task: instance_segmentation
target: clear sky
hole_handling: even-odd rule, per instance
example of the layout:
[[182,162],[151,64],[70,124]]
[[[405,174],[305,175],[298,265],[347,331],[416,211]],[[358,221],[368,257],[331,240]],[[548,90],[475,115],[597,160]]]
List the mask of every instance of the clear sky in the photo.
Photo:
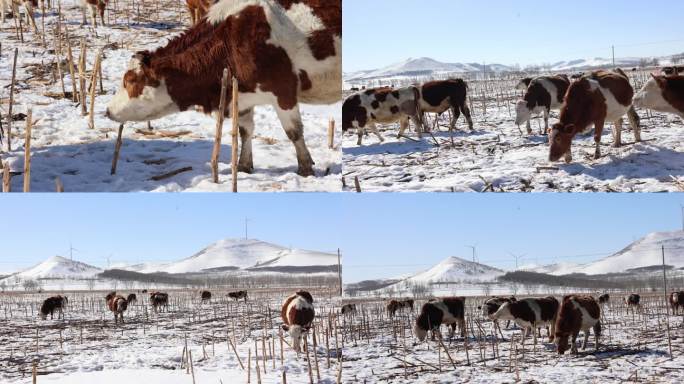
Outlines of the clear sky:
[[684,30],[682,26],[684,1],[652,0],[647,2],[608,0],[576,0],[570,1],[548,0],[343,0],[343,67],[345,72],[377,68],[413,57],[430,57],[443,62],[480,62],[523,65],[551,63],[557,61],[610,56],[610,45],[616,45],[616,57],[669,55],[684,52]]
[[250,217],[249,237],[293,247],[333,252],[339,247],[342,251],[345,282],[401,275],[426,269],[449,256],[471,259],[470,245],[476,245],[478,261],[502,268],[513,268],[514,262],[509,253],[526,254],[521,263],[585,262],[607,256],[649,232],[681,229],[680,205],[684,203],[684,194],[621,195],[585,194],[480,195],[472,194],[339,194],[76,194],[10,195],[0,196],[0,239],[0,271],[14,271],[38,263],[55,254],[68,255],[69,241],[77,250],[73,258],[99,266],[106,266],[106,256],[113,262],[172,261],[187,257],[219,239],[244,236],[244,217]]

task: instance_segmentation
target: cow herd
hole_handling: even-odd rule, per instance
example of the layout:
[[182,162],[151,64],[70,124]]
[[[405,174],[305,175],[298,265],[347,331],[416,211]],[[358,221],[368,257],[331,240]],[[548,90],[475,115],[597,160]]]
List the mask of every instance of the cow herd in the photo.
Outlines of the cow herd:
[[[562,157],[567,162],[572,162],[571,143],[575,136],[594,128],[595,151],[594,156],[597,160],[601,155],[600,145],[603,128],[607,122],[613,123],[613,147],[622,146],[621,132],[625,115],[637,143],[641,141],[640,120],[635,108],[641,108],[678,115],[684,119],[684,76],[680,75],[678,67],[662,68],[661,74],[653,74],[639,92],[635,91],[626,73],[619,68],[610,71],[601,70],[574,75],[570,78],[564,74],[521,79],[515,88],[525,91],[523,98],[516,103],[516,114],[515,123],[519,126],[526,123],[528,134],[532,134],[530,120],[534,114],[543,114],[545,128],[540,134],[549,134],[549,161],[557,161]],[[359,146],[366,130],[371,130],[382,140],[375,124],[400,122],[399,137],[407,128],[412,120],[419,135],[430,128],[426,125],[425,112],[441,114],[447,110],[451,110],[450,130],[454,129],[455,122],[462,113],[466,118],[470,131],[473,127],[466,101],[468,86],[461,78],[431,82],[399,89],[388,87],[361,90],[347,98],[343,105],[343,130],[357,129]],[[548,120],[551,110],[560,110],[559,121],[550,128]]]

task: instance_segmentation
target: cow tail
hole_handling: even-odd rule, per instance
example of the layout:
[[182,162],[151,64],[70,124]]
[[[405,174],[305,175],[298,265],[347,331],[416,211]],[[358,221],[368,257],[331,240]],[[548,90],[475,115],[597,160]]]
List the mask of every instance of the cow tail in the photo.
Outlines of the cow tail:
[[[421,129],[424,129],[423,117],[423,113],[420,104],[420,98],[421,100],[420,92],[416,86],[415,85],[412,89],[414,96],[414,100],[415,107],[414,105],[416,115],[416,119],[419,124]],[[419,128],[418,126],[417,129]]]

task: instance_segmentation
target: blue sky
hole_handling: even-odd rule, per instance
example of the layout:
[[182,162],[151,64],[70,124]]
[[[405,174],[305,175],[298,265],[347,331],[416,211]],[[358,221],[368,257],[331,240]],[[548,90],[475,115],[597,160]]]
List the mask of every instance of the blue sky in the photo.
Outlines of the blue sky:
[[476,245],[480,262],[503,268],[511,268],[515,265],[509,253],[526,254],[523,263],[550,263],[560,261],[585,262],[608,255],[649,232],[681,229],[680,205],[684,203],[684,194],[621,195],[587,194],[480,195],[469,194],[161,194],[5,195],[0,198],[2,245],[0,249],[0,271],[11,271],[30,266],[56,254],[67,255],[70,240],[78,251],[73,254],[75,259],[104,267],[108,256],[112,262],[167,261],[188,257],[210,243],[226,237],[244,236],[244,217],[250,217],[250,237],[287,246],[333,252],[338,248],[342,248],[345,280],[349,282],[372,278],[391,277],[428,268],[450,255],[471,259],[470,245]]
[[681,27],[681,16],[684,12],[684,1],[654,0],[646,2],[630,2],[614,0],[578,0],[570,1],[548,0],[371,0],[343,0],[343,67],[346,72],[380,67],[413,57],[429,57],[446,62],[479,62],[526,65],[593,57],[610,57],[610,45],[616,45],[616,57],[665,55],[684,52],[684,31]]

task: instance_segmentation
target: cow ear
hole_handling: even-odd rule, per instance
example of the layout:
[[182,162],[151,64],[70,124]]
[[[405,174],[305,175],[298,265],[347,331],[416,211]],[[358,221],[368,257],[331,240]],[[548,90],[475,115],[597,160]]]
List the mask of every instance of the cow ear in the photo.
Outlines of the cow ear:
[[573,124],[568,124],[564,126],[562,131],[567,134],[569,134],[573,132],[575,128],[575,125]]
[[144,66],[149,66],[150,64],[151,56],[149,52],[150,51],[138,51],[140,52],[136,52],[136,54],[132,57],[140,61],[140,63]]

